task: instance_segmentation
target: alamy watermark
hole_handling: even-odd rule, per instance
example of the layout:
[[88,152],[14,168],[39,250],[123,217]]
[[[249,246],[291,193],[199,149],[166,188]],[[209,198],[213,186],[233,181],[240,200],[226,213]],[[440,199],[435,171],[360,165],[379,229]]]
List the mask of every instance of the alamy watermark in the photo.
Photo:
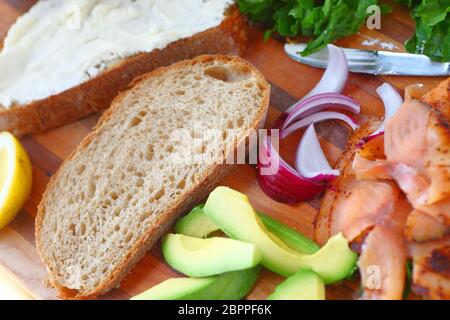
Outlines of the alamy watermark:
[[382,272],[380,266],[376,265],[371,265],[366,268],[366,280],[364,285],[366,289],[373,290],[380,290],[382,286]]
[[173,130],[168,136],[170,138],[160,147],[171,153],[168,160],[173,164],[178,165],[242,164],[259,165],[261,175],[272,175],[277,173],[280,165],[279,156],[279,129],[221,129],[215,129],[209,128],[200,121],[193,121],[191,128],[182,128]]
[[372,30],[377,29],[381,29],[381,16],[382,12],[380,7],[377,5],[372,5],[368,7],[366,12],[369,16],[366,24],[368,29]]

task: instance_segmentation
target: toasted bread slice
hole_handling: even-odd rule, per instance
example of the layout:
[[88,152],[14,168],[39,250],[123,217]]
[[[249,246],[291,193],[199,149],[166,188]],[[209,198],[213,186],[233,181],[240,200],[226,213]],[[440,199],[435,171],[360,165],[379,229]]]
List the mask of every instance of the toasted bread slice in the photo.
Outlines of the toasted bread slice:
[[134,78],[160,67],[169,65],[180,60],[189,59],[204,54],[241,54],[244,50],[248,35],[248,27],[245,17],[240,14],[236,7],[231,7],[223,22],[217,27],[205,31],[188,38],[177,41],[160,50],[158,49],[148,53],[141,53],[122,60],[109,68],[96,77],[73,88],[39,101],[35,101],[27,105],[14,105],[10,108],[0,107],[0,131],[9,131],[18,136],[40,133],[71,122],[108,107],[113,99],[119,92],[127,87]]
[[[270,87],[261,73],[240,57],[214,56],[199,57],[156,70],[136,80],[130,88],[118,96],[100,120],[93,132],[87,136],[52,178],[39,206],[36,222],[36,243],[38,251],[48,269],[50,283],[59,289],[62,298],[88,298],[100,295],[115,287],[170,226],[179,215],[200,202],[234,166],[221,162],[246,141],[250,130],[263,126],[269,103]],[[176,161],[177,157],[188,154],[204,157],[210,161]],[[196,142],[201,132],[203,143]]]

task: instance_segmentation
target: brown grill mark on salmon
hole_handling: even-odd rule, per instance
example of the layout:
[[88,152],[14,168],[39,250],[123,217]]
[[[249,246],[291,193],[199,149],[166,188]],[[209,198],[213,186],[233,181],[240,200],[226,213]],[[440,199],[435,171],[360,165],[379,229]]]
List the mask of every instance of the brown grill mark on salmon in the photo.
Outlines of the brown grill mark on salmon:
[[433,250],[430,256],[427,260],[427,265],[429,266],[430,270],[441,274],[448,278],[450,278],[450,247],[445,247],[439,249]]

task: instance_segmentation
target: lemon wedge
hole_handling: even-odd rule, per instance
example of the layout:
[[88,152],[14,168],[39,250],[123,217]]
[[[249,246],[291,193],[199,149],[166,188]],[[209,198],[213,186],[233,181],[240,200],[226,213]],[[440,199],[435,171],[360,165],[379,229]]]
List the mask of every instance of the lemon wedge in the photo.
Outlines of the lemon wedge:
[[15,216],[22,207],[30,192],[32,184],[32,169],[30,160],[25,150],[17,139],[11,134],[3,131],[0,135],[0,229],[6,226]]

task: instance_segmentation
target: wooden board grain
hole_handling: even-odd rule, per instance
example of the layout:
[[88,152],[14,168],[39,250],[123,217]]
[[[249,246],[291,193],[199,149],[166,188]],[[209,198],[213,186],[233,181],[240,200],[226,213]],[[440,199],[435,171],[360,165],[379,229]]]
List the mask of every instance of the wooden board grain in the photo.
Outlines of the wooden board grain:
[[[93,116],[41,135],[26,137],[22,141],[29,154],[33,164],[33,188],[29,199],[16,219],[6,228],[0,232],[0,268],[4,269],[34,297],[38,299],[57,299],[56,292],[45,285],[46,272],[36,252],[34,245],[34,220],[36,209],[50,177],[58,168],[62,162],[92,128],[100,115]],[[253,28],[247,50],[244,57],[262,71],[272,86],[271,106],[267,127],[271,124],[281,112],[313,88],[322,75],[324,71],[293,62],[283,52],[283,43],[274,39],[264,42],[260,30]],[[290,206],[274,202],[260,190],[255,179],[255,169],[247,165],[241,165],[234,173],[222,181],[222,185],[226,185],[246,193],[257,210],[265,212],[311,237],[313,233],[312,224],[321,200]],[[389,82],[402,92],[409,83],[422,83],[431,88],[443,78],[405,77],[386,76],[380,77],[351,74],[344,93],[361,102],[363,114],[374,116],[383,116],[383,105],[376,95],[375,89],[384,82]],[[162,260],[158,244],[149,252],[121,284],[120,288],[114,290],[101,299],[126,299],[170,277],[177,276]],[[373,38],[391,42],[396,46],[396,51],[403,51],[402,43],[413,34],[414,24],[408,13],[392,1],[387,1],[395,7],[394,14],[383,17],[381,30],[368,30],[364,28],[357,35],[338,41],[339,45],[357,48],[365,47],[361,42]],[[348,134],[347,129],[335,123],[325,123],[318,126],[321,142],[330,161],[334,162],[342,151]],[[33,4],[34,0],[0,0],[0,39],[4,37],[10,24]],[[248,299],[264,299],[283,278],[264,270]],[[358,281],[347,281],[342,284],[327,287],[327,299],[350,299],[358,297]],[[285,151],[293,153],[299,140],[298,134],[282,144]],[[374,49],[380,49],[375,44]]]

